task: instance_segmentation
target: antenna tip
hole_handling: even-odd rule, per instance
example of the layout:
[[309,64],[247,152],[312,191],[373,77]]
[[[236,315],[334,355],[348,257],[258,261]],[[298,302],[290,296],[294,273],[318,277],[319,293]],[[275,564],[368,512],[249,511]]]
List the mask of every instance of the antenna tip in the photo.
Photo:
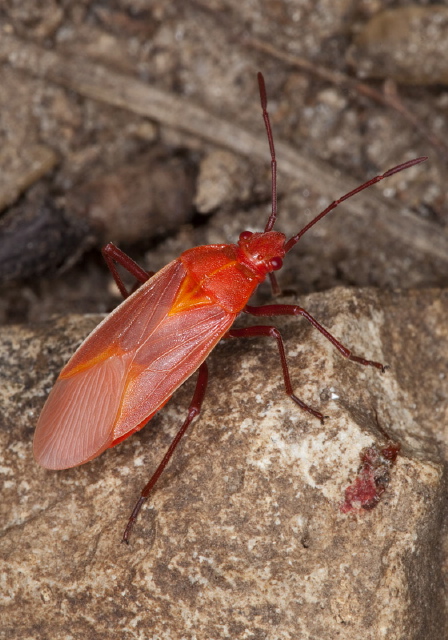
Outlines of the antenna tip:
[[267,97],[265,83],[263,74],[260,72],[258,72],[257,75],[260,96],[262,108],[264,110],[266,110],[267,102]]
[[422,156],[403,163],[387,171],[382,175],[381,179],[384,178],[389,177],[393,175],[406,169],[421,163],[427,160],[429,158],[426,156]]

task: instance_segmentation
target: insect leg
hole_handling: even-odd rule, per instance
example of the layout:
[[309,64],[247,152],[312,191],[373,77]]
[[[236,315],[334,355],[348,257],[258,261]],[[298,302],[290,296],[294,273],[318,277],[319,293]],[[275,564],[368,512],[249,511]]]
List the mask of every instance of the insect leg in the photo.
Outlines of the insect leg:
[[271,288],[272,293],[274,297],[278,296],[281,294],[281,290],[278,284],[275,274],[271,271],[268,275],[270,280]]
[[295,305],[285,305],[278,304],[274,305],[267,305],[256,307],[247,305],[243,310],[245,312],[255,316],[264,316],[287,315],[301,316],[305,318],[329,340],[339,351],[343,356],[350,360],[366,366],[372,366],[379,369],[383,372],[385,371],[385,366],[379,362],[368,360],[352,354],[351,350],[346,347],[342,344],[331,334],[312,316],[304,309]]
[[276,327],[272,326],[254,326],[238,329],[232,329],[227,332],[226,337],[252,337],[263,336],[272,337],[276,339],[280,357],[283,373],[285,388],[287,395],[302,409],[308,412],[319,419],[323,423],[325,417],[321,413],[307,405],[294,394],[287,363],[283,340],[280,333]]
[[111,272],[120,291],[124,298],[126,298],[134,291],[128,292],[116,268],[115,263],[119,264],[138,280],[138,282],[142,284],[148,280],[154,272],[147,272],[126,254],[112,243],[108,243],[102,250],[102,254],[108,267]]
[[208,379],[208,368],[205,361],[199,367],[197,380],[194,395],[188,410],[187,417],[169,447],[164,457],[146,485],[145,485],[129,519],[122,538],[122,542],[129,543],[129,537],[134,524],[143,505],[172,456],[176,448],[187,429],[195,417],[199,415],[206,390]]

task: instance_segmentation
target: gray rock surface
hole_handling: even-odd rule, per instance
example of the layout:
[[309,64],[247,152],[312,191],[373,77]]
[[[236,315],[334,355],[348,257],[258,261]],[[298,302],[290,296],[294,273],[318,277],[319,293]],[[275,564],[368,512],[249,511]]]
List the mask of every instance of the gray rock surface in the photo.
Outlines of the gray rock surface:
[[[326,340],[302,320],[285,318],[272,320],[282,330],[296,394],[329,416],[324,425],[298,409],[285,395],[275,345],[264,339],[232,340],[219,344],[209,359],[211,378],[202,414],[192,426],[138,520],[128,547],[120,543],[122,531],[139,491],[162,456],[183,417],[194,387],[191,379],[175,395],[169,404],[140,432],[93,461],[75,469],[50,473],[34,463],[31,451],[33,429],[47,392],[64,361],[99,318],[73,316],[40,326],[2,328],[0,336],[1,468],[4,481],[2,508],[3,531],[0,546],[3,563],[1,638],[177,639],[273,638],[311,640],[357,639],[420,640],[442,638],[446,628],[443,596],[444,538],[447,438],[448,293],[440,290],[383,293],[342,288],[304,298],[300,303],[356,353],[391,365],[385,374],[345,361]],[[355,485],[365,447],[387,447],[388,437],[402,446],[394,465],[390,465],[384,491],[374,508],[342,510],[346,488]]]

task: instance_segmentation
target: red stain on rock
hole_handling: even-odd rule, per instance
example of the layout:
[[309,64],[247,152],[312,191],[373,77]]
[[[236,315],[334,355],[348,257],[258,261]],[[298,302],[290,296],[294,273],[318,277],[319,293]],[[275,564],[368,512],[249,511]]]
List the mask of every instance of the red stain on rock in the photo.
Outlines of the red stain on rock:
[[342,513],[349,513],[350,511],[363,509],[368,510],[372,509],[376,506],[390,481],[390,469],[394,465],[400,449],[400,444],[390,441],[387,446],[381,448],[375,444],[362,450],[360,456],[361,464],[354,482],[345,489],[345,502],[340,506]]

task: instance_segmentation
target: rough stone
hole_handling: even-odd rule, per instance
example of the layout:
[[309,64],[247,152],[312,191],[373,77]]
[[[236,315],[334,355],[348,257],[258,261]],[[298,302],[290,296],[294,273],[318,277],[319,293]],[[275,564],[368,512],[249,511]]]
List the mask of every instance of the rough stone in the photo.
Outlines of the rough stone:
[[[285,396],[275,344],[263,339],[224,341],[209,358],[211,378],[202,413],[184,439],[137,522],[129,547],[120,544],[121,534],[135,499],[179,426],[194,386],[189,380],[144,430],[84,466],[61,472],[44,471],[34,463],[31,451],[33,429],[46,395],[64,361],[99,318],[72,316],[39,326],[2,328],[0,336],[1,469],[4,478],[1,549],[3,569],[1,638],[178,639],[274,638],[310,640],[359,639],[427,640],[442,637],[446,626],[443,592],[445,493],[445,464],[448,448],[447,328],[448,292],[440,290],[381,293],[374,289],[339,289],[309,296],[300,303],[357,354],[382,361],[391,367],[384,373],[349,362],[303,320],[284,318],[273,320],[284,336],[294,389],[301,398],[329,416],[324,425],[299,409]],[[365,447],[386,445],[389,437],[402,447],[376,508],[341,511],[345,489],[354,483]]]

